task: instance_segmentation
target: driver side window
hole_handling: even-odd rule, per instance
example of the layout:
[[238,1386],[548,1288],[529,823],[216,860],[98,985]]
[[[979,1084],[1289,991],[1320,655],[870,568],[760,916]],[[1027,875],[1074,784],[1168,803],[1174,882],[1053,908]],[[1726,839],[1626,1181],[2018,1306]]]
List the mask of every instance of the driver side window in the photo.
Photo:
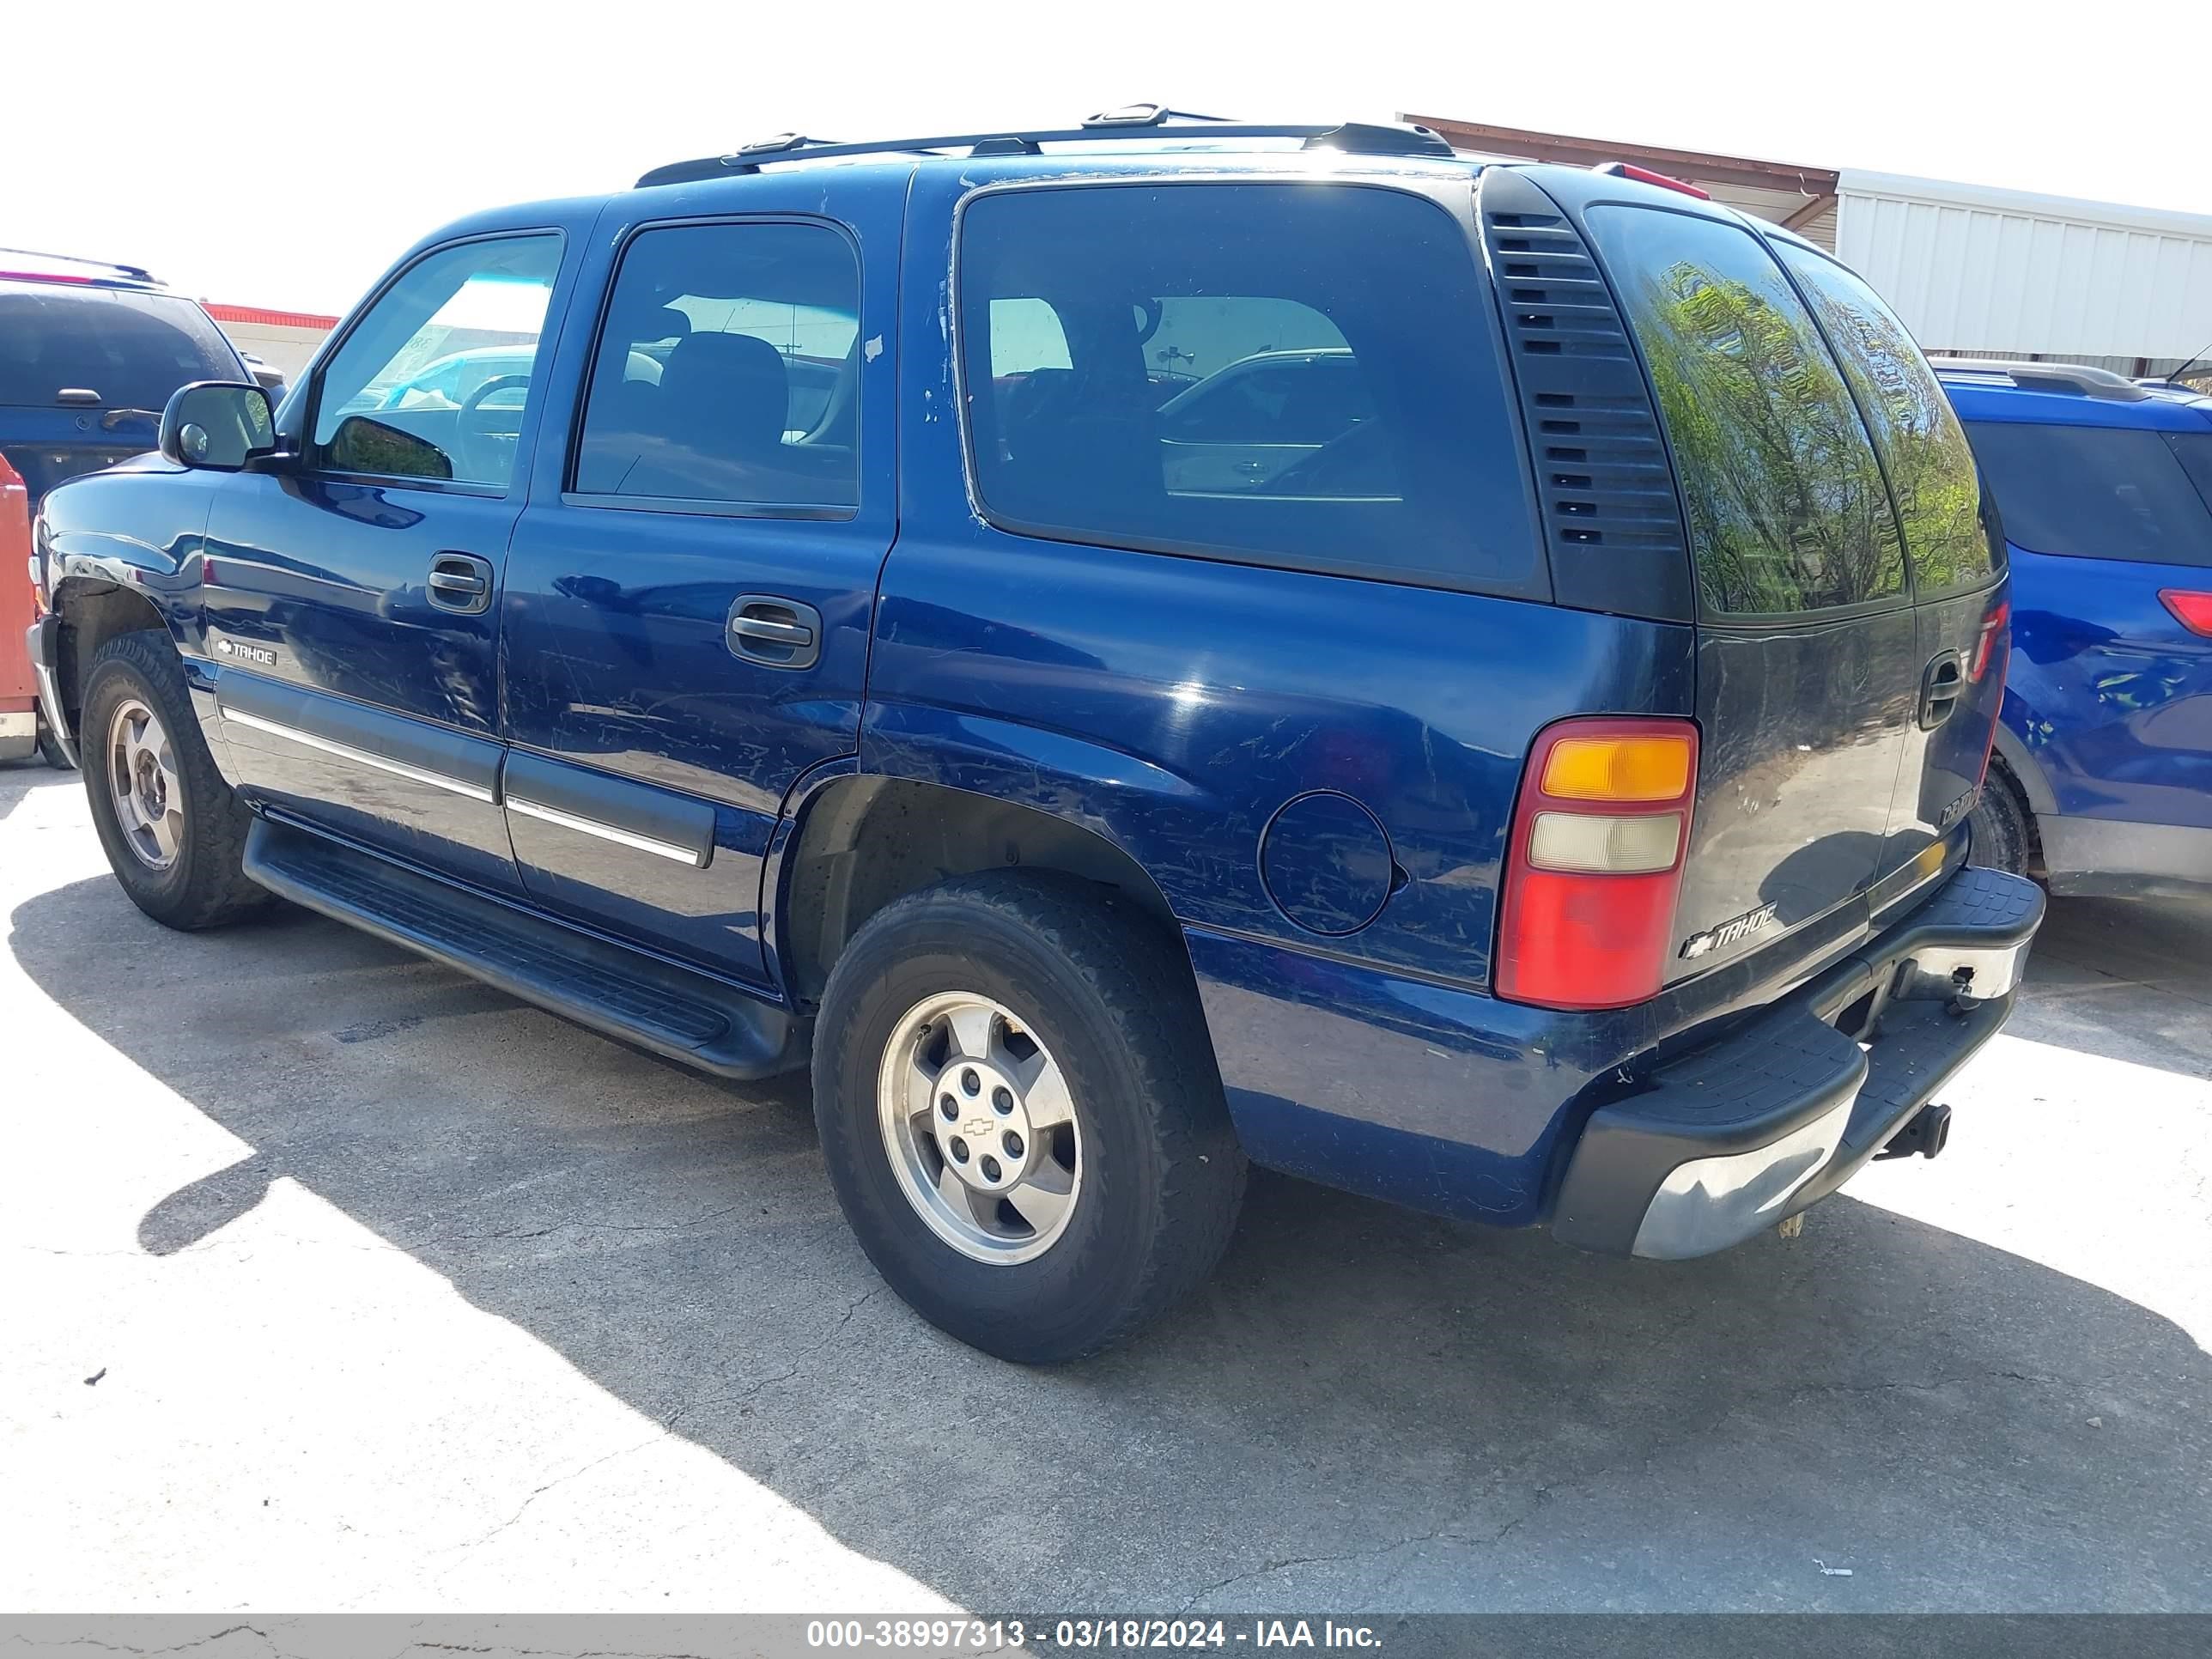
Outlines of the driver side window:
[[313,435],[315,465],[328,471],[506,487],[513,477],[522,421],[562,243],[550,234],[463,243],[430,254],[404,272],[372,306],[325,366],[317,391]]

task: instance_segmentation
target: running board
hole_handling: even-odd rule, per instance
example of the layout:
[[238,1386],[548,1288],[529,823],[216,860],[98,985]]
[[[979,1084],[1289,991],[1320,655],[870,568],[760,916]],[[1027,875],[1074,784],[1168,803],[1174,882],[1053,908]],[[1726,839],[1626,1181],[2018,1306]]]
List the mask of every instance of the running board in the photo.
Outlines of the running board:
[[355,848],[265,817],[254,822],[245,848],[244,872],[251,879],[293,902],[443,963],[592,1030],[729,1079],[757,1079],[795,1069],[806,1062],[808,1023],[732,986],[643,951],[424,875]]

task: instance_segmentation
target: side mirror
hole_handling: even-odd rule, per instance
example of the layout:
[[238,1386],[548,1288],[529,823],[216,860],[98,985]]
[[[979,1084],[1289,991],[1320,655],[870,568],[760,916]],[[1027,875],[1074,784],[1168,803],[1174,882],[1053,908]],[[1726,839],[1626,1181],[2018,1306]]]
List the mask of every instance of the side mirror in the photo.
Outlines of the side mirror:
[[209,380],[184,386],[172,396],[161,416],[157,447],[165,458],[190,468],[234,471],[276,449],[276,437],[269,395],[258,386]]
[[322,451],[323,460],[334,471],[447,480],[453,477],[451,460],[443,449],[416,433],[358,414],[343,418]]

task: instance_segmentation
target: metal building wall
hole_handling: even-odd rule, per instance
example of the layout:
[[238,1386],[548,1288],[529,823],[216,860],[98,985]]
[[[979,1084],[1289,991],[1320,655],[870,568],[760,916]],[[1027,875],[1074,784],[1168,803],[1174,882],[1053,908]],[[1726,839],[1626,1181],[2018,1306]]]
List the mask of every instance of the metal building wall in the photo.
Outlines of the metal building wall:
[[1925,348],[1933,350],[2011,353],[2125,362],[2189,358],[2212,344],[2212,217],[1845,169],[1838,173],[1838,252],[1891,301]]

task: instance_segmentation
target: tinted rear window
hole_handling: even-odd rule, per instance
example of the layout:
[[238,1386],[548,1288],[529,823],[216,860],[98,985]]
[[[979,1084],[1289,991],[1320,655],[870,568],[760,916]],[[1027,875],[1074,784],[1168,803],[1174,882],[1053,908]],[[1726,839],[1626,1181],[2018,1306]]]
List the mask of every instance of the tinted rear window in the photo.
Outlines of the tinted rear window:
[[238,379],[240,366],[221,334],[198,306],[177,297],[112,289],[33,283],[0,283],[0,404],[52,406],[64,389],[93,391],[102,408],[136,407],[159,411],[177,387],[194,380]]
[[1655,209],[1604,205],[1587,216],[1650,373],[1686,506],[1701,600],[1710,611],[1771,615],[1844,606],[1901,595],[1905,577],[1899,532],[1866,428],[1830,351],[1782,270],[1752,233],[1723,222]]
[[2033,551],[2066,556],[2212,566],[2212,514],[2190,478],[2168,436],[2154,431],[2002,422],[1977,422],[1969,426],[1973,445],[1989,478],[2008,539]]
[[1819,253],[1783,244],[1776,252],[1807,293],[1872,430],[1882,461],[1919,592],[1924,596],[1972,585],[1992,574],[1996,555],[1979,514],[1979,487],[1972,447],[1949,400],[1904,325],[1862,279]]
[[1436,204],[1399,191],[1343,185],[1193,184],[1017,189],[978,196],[963,213],[958,268],[966,411],[978,491],[988,514],[1006,527],[1055,538],[1420,580],[1526,590],[1541,580],[1539,550],[1528,520],[1525,477],[1489,331],[1475,259],[1464,229]]

